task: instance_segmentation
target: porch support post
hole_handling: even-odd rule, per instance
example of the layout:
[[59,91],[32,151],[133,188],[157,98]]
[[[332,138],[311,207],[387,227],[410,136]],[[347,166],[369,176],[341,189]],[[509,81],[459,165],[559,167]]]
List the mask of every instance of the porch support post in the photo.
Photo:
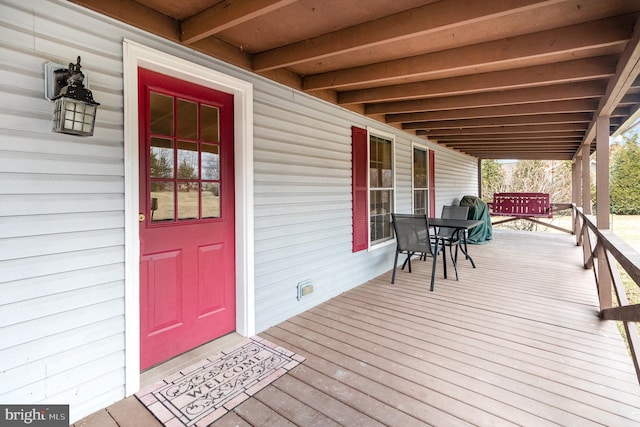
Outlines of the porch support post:
[[580,200],[581,190],[581,176],[582,156],[576,156],[576,159],[572,163],[572,197],[571,201],[577,205],[575,206],[581,206]]
[[[571,201],[576,207],[581,205],[580,201],[581,189],[581,176],[582,156],[576,156],[572,163],[572,169],[571,182],[572,188],[571,197]],[[580,231],[577,227],[577,220],[578,216],[576,210],[572,208],[572,230],[574,235],[576,235],[576,241],[578,245],[580,237]]]
[[[609,230],[609,212],[610,208],[609,185],[609,129],[610,121],[609,116],[599,116],[596,121],[596,192],[597,202],[596,213],[597,217],[596,221],[598,230]],[[606,251],[604,246],[598,236],[597,251],[597,262],[598,290],[601,310],[612,307],[612,284],[610,268]]]
[[478,197],[482,199],[483,194],[482,193],[482,159],[479,158],[477,161],[477,170],[478,190]]
[[586,215],[591,215],[592,213],[591,203],[590,184],[590,148],[589,144],[585,144],[582,148],[582,201],[583,213]]
[[596,126],[596,191],[597,203],[596,212],[598,229],[610,229],[610,209],[609,166],[609,132],[610,120],[609,116],[597,117]]

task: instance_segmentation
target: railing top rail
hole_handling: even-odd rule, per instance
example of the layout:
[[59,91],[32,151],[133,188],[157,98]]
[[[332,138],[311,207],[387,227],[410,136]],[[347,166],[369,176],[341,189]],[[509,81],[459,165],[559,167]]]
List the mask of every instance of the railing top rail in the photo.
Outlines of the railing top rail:
[[628,274],[635,283],[640,287],[640,253],[613,232],[609,230],[602,230],[598,229],[591,216],[585,215],[579,207],[576,211],[583,219],[591,231],[595,234],[598,239],[599,244],[602,244],[607,251],[612,254],[615,259]]

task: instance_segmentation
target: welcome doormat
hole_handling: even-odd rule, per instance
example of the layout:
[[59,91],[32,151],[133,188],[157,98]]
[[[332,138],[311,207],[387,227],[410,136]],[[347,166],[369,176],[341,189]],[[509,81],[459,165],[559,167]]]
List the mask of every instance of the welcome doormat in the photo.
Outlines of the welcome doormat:
[[194,426],[199,427],[208,425],[224,415],[238,405],[305,360],[305,358],[259,337],[251,337],[230,348],[180,371],[175,374],[136,393],[139,400],[165,425],[171,427]]

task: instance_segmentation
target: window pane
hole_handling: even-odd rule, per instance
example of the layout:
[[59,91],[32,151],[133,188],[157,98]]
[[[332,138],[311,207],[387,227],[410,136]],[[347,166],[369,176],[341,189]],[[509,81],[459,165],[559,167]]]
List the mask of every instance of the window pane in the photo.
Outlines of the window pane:
[[414,214],[421,215],[427,215],[427,190],[414,190]]
[[414,170],[413,183],[414,188],[427,188],[427,154],[426,150],[414,148],[413,153]]
[[385,188],[392,188],[393,186],[393,171],[390,166],[391,165],[385,165],[389,167],[382,170],[382,187]]
[[198,104],[194,102],[178,99],[178,121],[177,130],[178,128],[177,136],[182,138],[197,139],[198,135],[197,131],[198,129]]
[[199,186],[198,182],[180,182],[178,189],[178,220],[193,219],[198,219],[199,215]]
[[220,217],[220,183],[202,183],[202,218],[216,218]]
[[173,178],[174,174],[174,160],[173,141],[168,139],[156,138],[151,138],[150,147],[150,177],[155,178]]
[[198,179],[198,148],[197,143],[186,142],[184,141],[178,141],[178,179]]
[[202,131],[202,135],[201,139],[204,141],[213,142],[219,142],[219,112],[218,108],[202,105],[201,110]]
[[173,112],[173,97],[163,95],[152,92],[150,94],[150,129],[152,134],[157,134],[169,136],[173,136],[173,125],[174,121]]
[[369,168],[370,178],[369,176],[370,181],[369,183],[371,188],[379,188],[381,184],[379,169],[380,169],[379,159],[378,144],[378,138],[371,136],[369,144],[370,144],[369,150],[370,160]]
[[171,221],[174,219],[174,186],[172,182],[156,181],[151,182],[150,202],[151,210],[151,218],[152,222]]
[[371,229],[371,239],[372,243],[386,240],[391,238],[391,229],[390,225],[391,221],[391,212],[393,191],[389,190],[370,190],[370,197]]
[[392,141],[377,137],[371,135],[370,142],[370,184],[371,188],[393,188],[393,178],[392,145]]
[[382,223],[379,216],[372,216],[371,221],[371,232],[370,230],[371,242],[373,243],[377,242],[382,234]]
[[380,175],[377,166],[374,162],[370,162],[369,174],[370,174],[369,180],[369,184],[371,188],[379,188],[381,184],[381,180],[379,178]]
[[201,153],[202,169],[201,173],[202,179],[213,180],[220,180],[220,168],[219,147],[216,145],[209,145],[203,144]]

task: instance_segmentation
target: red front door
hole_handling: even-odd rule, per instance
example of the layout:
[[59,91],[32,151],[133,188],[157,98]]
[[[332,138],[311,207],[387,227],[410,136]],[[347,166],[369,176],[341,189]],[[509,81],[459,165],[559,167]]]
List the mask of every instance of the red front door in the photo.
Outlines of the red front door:
[[235,264],[233,138],[233,96],[147,70],[139,68],[140,182],[140,232],[141,254],[140,280],[141,322],[141,368],[144,369],[227,333],[235,330]]

